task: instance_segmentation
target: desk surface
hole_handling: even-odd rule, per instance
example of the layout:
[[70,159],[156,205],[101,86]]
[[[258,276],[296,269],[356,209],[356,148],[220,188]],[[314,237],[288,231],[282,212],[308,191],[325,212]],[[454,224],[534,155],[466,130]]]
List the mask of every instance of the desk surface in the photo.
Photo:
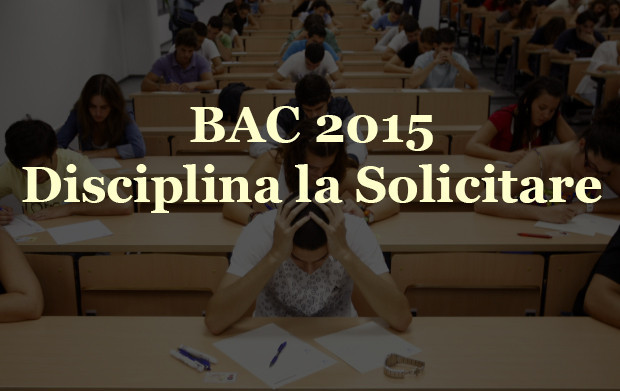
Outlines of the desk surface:
[[[570,233],[566,235],[545,239],[517,236],[519,232],[537,233],[542,234],[548,230],[535,227],[533,221],[500,218],[468,212],[418,212],[414,213],[402,213],[383,221],[375,223],[371,226],[383,251],[390,252],[448,252],[481,251],[486,252],[505,251],[558,252],[590,252],[603,251],[611,237],[599,234],[588,236]],[[138,213],[128,216],[74,216],[38,222],[46,229],[59,226],[98,219],[112,231],[114,235],[58,246],[48,232],[33,234],[34,240],[18,243],[24,252],[123,252],[127,251],[168,252],[231,252],[243,226],[224,219],[220,213],[176,213],[162,214]]]
[[[319,372],[286,385],[282,389],[299,390],[412,390],[611,390],[620,387],[620,372],[617,367],[620,344],[620,331],[588,318],[549,317],[459,318],[426,317],[414,319],[408,331],[398,335],[423,350],[413,358],[426,361],[425,372],[418,377],[395,379],[384,377],[381,367],[361,374],[315,342],[316,338],[367,322],[367,318],[260,318],[243,320],[220,337],[210,335],[200,317],[45,317],[36,321],[0,324],[0,339],[2,343],[0,389],[41,390],[49,389],[98,390],[192,390],[220,388],[242,390],[269,390],[264,383],[212,345],[216,341],[272,322],[336,359],[337,363]],[[168,352],[180,344],[184,344],[213,355],[219,360],[214,370],[239,373],[236,382],[222,385],[203,382],[203,375],[176,361]]]

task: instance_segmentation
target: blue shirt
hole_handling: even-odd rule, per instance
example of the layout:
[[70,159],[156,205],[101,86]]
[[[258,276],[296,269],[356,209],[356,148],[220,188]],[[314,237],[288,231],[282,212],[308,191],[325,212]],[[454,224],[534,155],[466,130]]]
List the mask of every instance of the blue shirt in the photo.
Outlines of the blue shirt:
[[[122,159],[132,158],[140,158],[144,156],[146,151],[144,139],[137,125],[134,120],[132,113],[129,112],[130,120],[125,129],[124,134],[119,145],[107,145],[103,148],[115,147]],[[57,134],[58,145],[62,148],[66,148],[76,136],[81,134],[84,131],[78,121],[76,111],[72,110],[64,125],[60,128]],[[83,139],[78,137],[81,150],[85,151],[101,149],[93,145],[92,138]]]
[[389,13],[387,13],[378,18],[372,25],[373,29],[378,31],[380,30],[384,30],[389,27],[399,26],[400,21],[393,22],[389,20]]
[[206,72],[211,72],[211,67],[207,60],[203,57],[195,53],[193,55],[189,65],[184,69],[180,66],[176,60],[176,51],[161,57],[154,63],[150,72],[151,72],[158,76],[163,77],[166,83],[176,82],[176,83],[180,84],[200,81],[200,75]]
[[[286,61],[290,56],[298,52],[305,50],[307,42],[307,40],[299,40],[292,43],[288,48],[284,54],[282,58],[282,62]],[[326,51],[330,53],[335,61],[339,60],[338,56],[330,45],[325,42],[324,41],[323,45]]]

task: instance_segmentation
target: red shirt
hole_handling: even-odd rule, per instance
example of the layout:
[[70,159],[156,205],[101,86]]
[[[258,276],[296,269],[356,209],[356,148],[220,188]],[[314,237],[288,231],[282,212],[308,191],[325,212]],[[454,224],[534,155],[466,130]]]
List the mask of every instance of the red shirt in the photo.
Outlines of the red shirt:
[[493,5],[494,1],[495,0],[485,0],[484,4],[483,4],[485,8],[489,11],[503,11],[505,10],[505,6],[503,5],[499,5],[495,6]]
[[[490,147],[494,149],[509,152],[511,148],[513,140],[513,130],[514,112],[518,104],[513,104],[500,109],[495,112],[489,117],[489,121],[491,121],[497,130],[497,135],[490,141]],[[542,145],[542,141],[540,135],[539,135],[531,142],[531,147],[536,147]],[[524,143],[521,148],[526,149],[530,147],[529,143]]]

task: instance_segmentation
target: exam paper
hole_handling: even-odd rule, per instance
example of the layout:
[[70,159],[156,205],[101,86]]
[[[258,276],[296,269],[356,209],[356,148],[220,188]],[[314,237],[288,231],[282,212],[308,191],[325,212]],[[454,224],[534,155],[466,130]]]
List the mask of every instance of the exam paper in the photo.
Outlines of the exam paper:
[[116,159],[112,158],[93,158],[89,160],[93,166],[99,170],[115,169],[120,168],[121,168],[121,165]]
[[[323,353],[274,324],[269,324],[257,329],[214,343],[215,346],[268,385],[274,389],[333,365],[336,361]],[[282,351],[276,363],[271,368],[269,365],[278,348],[285,340],[288,344]]]
[[23,215],[15,215],[11,223],[5,226],[6,231],[11,235],[14,239],[22,236],[45,231],[46,230],[37,223],[26,216],[22,214]]
[[534,225],[538,227],[544,228],[593,236],[597,233],[610,236],[614,235],[620,225],[620,221],[618,220],[606,218],[589,214],[581,214],[574,217],[569,223],[563,224],[556,224],[539,221]]
[[112,235],[112,232],[99,220],[95,220],[86,222],[73,224],[51,228],[48,231],[57,244],[64,244],[102,237]]
[[359,92],[359,89],[353,88],[341,88],[337,89],[334,89],[333,92],[335,94],[355,93]]
[[375,322],[368,322],[368,323],[315,339],[320,344],[342,359],[361,373],[364,373],[376,368],[383,367],[387,355],[391,353],[396,353],[407,357],[420,352],[421,350],[403,339],[393,334]]

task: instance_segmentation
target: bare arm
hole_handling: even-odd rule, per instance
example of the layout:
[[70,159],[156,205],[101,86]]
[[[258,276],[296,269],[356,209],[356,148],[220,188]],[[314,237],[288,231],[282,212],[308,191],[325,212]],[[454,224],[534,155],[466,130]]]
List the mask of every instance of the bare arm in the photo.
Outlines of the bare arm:
[[426,80],[431,72],[438,63],[436,59],[425,68],[414,68],[412,75],[407,81],[407,87],[412,88],[419,88]]
[[0,229],[0,281],[7,293],[0,295],[0,322],[9,322],[36,319],[41,316],[43,309],[43,296],[40,285],[26,258],[13,240],[4,229]]
[[550,53],[550,60],[572,60],[576,58],[576,54],[575,52],[563,53],[559,51],[556,49],[552,49]]
[[396,53],[391,47],[387,47],[385,51],[381,54],[381,58],[383,61],[387,61],[393,58],[396,54]]
[[164,83],[161,78],[161,77],[151,72],[149,72],[145,77],[142,82],[141,86],[141,90],[146,92],[159,91],[161,90],[166,91],[177,91],[180,87],[178,83]]
[[216,57],[212,59],[213,73],[214,75],[226,73],[226,68],[223,64],[222,61],[222,57]]
[[576,135],[574,131],[566,121],[560,113],[557,119],[556,131],[556,135],[561,144],[565,142],[571,141],[576,139]]
[[491,142],[498,132],[492,121],[486,121],[482,126],[472,137],[467,144],[465,150],[465,154],[472,156],[486,159],[503,161],[511,163],[516,163],[522,159],[526,155],[527,151],[521,150],[511,152],[498,150],[489,146]]
[[[232,49],[225,47],[220,38],[224,33],[221,30],[216,37],[215,41],[214,41],[219,52],[221,57],[219,63],[220,63],[220,65],[222,60],[227,61],[232,61]],[[216,65],[214,60],[212,60],[214,64],[214,74],[224,73],[222,72],[218,72],[215,66]]]
[[[381,201],[374,204],[370,204],[365,208],[371,211],[374,218],[374,222],[380,221],[399,213],[400,209],[399,204],[395,202],[389,197],[384,197]],[[356,195],[358,190],[366,199],[371,199],[375,196],[374,192],[370,189],[360,185],[357,178],[358,170],[351,168],[349,168],[343,181],[342,180],[341,191],[343,193],[347,192],[352,195]]]
[[384,72],[389,73],[410,73],[413,69],[404,67],[404,63],[397,54],[394,54],[384,66]]
[[266,86],[267,89],[295,89],[295,83],[284,78],[281,74],[276,71],[268,80]]
[[344,88],[346,87],[346,83],[341,72],[336,72],[329,74],[329,76],[334,83],[332,87],[332,88],[336,89],[340,88]]
[[464,81],[470,88],[475,89],[478,87],[478,80],[476,76],[468,69],[464,67],[450,55],[452,65],[457,68],[458,71]]
[[584,303],[584,309],[589,315],[598,320],[618,328],[620,328],[620,285],[608,278],[599,274],[595,274],[587,290]]

